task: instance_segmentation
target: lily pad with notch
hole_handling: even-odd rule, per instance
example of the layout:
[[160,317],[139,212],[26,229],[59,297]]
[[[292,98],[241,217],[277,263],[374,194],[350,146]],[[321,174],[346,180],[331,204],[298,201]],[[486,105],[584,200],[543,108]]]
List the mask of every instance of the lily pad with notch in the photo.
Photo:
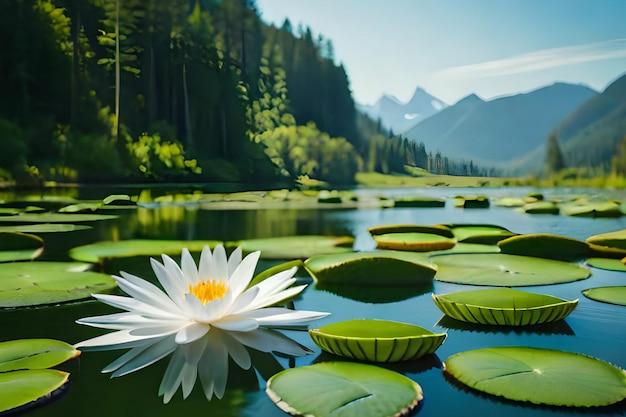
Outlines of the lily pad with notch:
[[508,287],[558,284],[586,279],[591,275],[590,271],[575,264],[555,260],[525,256],[502,254],[452,254],[448,255],[433,255],[428,259],[439,267],[435,280],[460,284]]
[[375,362],[397,362],[417,359],[425,355],[433,353],[439,348],[446,338],[446,333],[435,333],[416,325],[406,323],[384,320],[365,319],[361,320],[351,320],[328,324],[317,329],[310,329],[309,334],[315,343],[325,351],[337,355],[357,360]]
[[399,373],[372,365],[349,362],[325,362],[312,365],[288,369],[278,373],[267,381],[266,392],[270,399],[283,411],[294,416],[303,415],[321,417],[393,417],[407,414],[416,407],[423,397],[422,388],[415,382]]
[[80,352],[70,345],[61,341],[49,339],[20,339],[0,342],[0,413],[4,412],[21,410],[48,400],[60,392],[62,387],[67,383],[69,375],[68,373],[48,368],[58,365],[78,356]]
[[70,262],[14,262],[0,265],[0,308],[11,308],[37,306],[80,300],[90,298],[92,293],[103,293],[110,292],[116,288],[116,283],[109,275],[105,274],[87,271],[91,266],[90,264]]
[[451,356],[445,362],[445,372],[462,383],[478,391],[512,400],[547,405],[573,407],[596,407],[614,404],[626,398],[626,373],[621,369],[601,360],[579,354],[555,350],[529,347],[491,347],[462,352]]

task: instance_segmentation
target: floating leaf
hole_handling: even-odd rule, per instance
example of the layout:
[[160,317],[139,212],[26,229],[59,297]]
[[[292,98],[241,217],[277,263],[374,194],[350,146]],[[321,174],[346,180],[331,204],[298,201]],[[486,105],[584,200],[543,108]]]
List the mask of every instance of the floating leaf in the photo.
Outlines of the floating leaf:
[[546,349],[523,347],[491,347],[462,352],[449,357],[445,362],[445,371],[464,384],[479,391],[517,401],[558,406],[585,407],[604,406],[616,403],[626,398],[626,375],[624,371],[600,360],[578,354]]
[[513,232],[503,227],[495,225],[481,224],[472,225],[468,224],[466,225],[450,225],[453,234],[458,242],[491,245],[495,245],[499,241],[515,235]]
[[433,256],[445,254],[480,253],[500,253],[500,248],[495,245],[480,244],[470,243],[457,243],[453,248],[445,250],[439,251],[431,252],[425,255]]
[[18,261],[25,260],[31,260],[41,255],[43,251],[43,240],[36,236],[28,234],[13,232],[0,232],[0,262]]
[[626,306],[626,286],[609,286],[605,287],[599,287],[587,289],[583,290],[583,295],[587,297],[596,301],[613,304]]
[[68,373],[56,370],[46,369],[38,369],[34,370],[22,370],[3,373],[0,373],[0,412],[11,410],[20,407],[24,407],[36,402],[49,400],[55,394],[67,383],[69,377]]
[[411,224],[390,224],[388,225],[382,225],[370,227],[368,230],[372,235],[380,235],[394,233],[409,233],[413,232],[420,233],[426,233],[444,236],[444,237],[453,238],[454,236],[450,230],[450,229],[445,226],[441,225],[428,226]]
[[284,370],[267,380],[266,393],[280,409],[292,415],[302,415],[320,417],[393,417],[407,414],[416,407],[423,397],[421,387],[415,382],[399,373],[371,365],[348,362],[326,362],[313,365]]
[[126,205],[131,206],[135,206],[136,204],[129,195],[123,195],[117,194],[115,195],[110,195],[103,199],[102,202],[105,205],[110,205],[121,206]]
[[303,266],[302,260],[295,260],[286,262],[275,265],[261,272],[255,276],[250,282],[249,287],[251,287],[278,273],[288,270],[294,267],[299,268]]
[[402,285],[421,285],[425,283],[430,283],[437,270],[418,254],[387,251],[379,251],[377,252],[356,252],[328,255],[323,255],[310,258],[305,261],[304,266],[317,282],[324,284],[395,286]]
[[414,251],[430,251],[450,249],[455,246],[456,240],[439,235],[430,233],[389,233],[374,236],[378,248],[383,249]]
[[98,293],[109,292],[116,287],[115,281],[108,275],[94,272],[85,272],[90,266],[89,264],[65,262],[18,262],[0,264],[0,308],[33,306],[58,303],[89,298],[92,293]]
[[532,256],[544,258],[563,260],[578,260],[584,258],[589,255],[590,251],[588,243],[559,235],[538,233],[539,234],[527,234],[515,236],[509,238],[501,241],[498,244],[502,253],[518,255]]
[[595,268],[614,271],[626,272],[626,265],[622,261],[618,259],[600,258],[590,258],[586,260],[586,264]]
[[490,204],[488,197],[484,196],[457,196],[454,200],[455,207],[464,208],[489,208]]
[[563,214],[571,216],[586,217],[592,217],[596,218],[601,217],[607,217],[612,218],[621,217],[623,214],[621,210],[620,205],[614,202],[595,202],[597,203],[579,204],[565,205],[562,209]]
[[74,214],[52,213],[35,213],[31,214],[27,213],[14,216],[0,216],[0,223],[68,223],[89,222],[114,219],[118,216],[111,215],[89,214]]
[[626,228],[621,230],[616,231],[595,235],[590,237],[586,240],[588,243],[602,247],[614,248],[624,250],[626,250]]
[[426,329],[412,324],[383,320],[350,320],[329,324],[317,329],[309,329],[309,334],[315,343],[325,351],[339,356],[343,356],[358,360],[376,362],[396,362],[416,359],[435,352],[446,338],[446,333],[434,333]]
[[50,339],[22,339],[0,342],[0,373],[10,371],[29,369],[44,369],[56,366],[80,355],[80,351],[76,350],[73,346],[61,341]]
[[509,326],[522,326],[546,323],[563,319],[573,311],[578,303],[578,300],[569,301],[548,295],[538,294],[507,288],[466,291],[440,295],[433,294],[434,303],[444,314],[457,320],[478,324]]
[[569,282],[585,279],[590,276],[590,271],[577,265],[560,261],[531,257],[503,254],[454,254],[431,256],[430,260],[438,266],[438,271],[435,277],[436,280],[461,284],[499,286],[522,286],[545,285]]
[[186,248],[191,252],[200,252],[204,246],[214,247],[221,242],[210,240],[203,241],[167,240],[125,240],[121,241],[104,241],[77,247],[70,250],[69,255],[74,260],[93,263],[100,263],[110,259],[138,256],[157,256],[162,254],[175,255],[179,255],[182,249]]
[[552,202],[542,201],[537,202],[533,202],[525,204],[522,208],[523,211],[528,214],[550,214],[554,215],[559,214],[560,210],[559,206]]
[[19,214],[21,211],[20,209],[14,208],[0,207],[0,216],[11,216]]
[[91,226],[83,225],[79,225],[56,223],[51,224],[49,223],[44,223],[40,224],[23,225],[7,226],[0,226],[0,232],[10,232],[33,233],[37,234],[44,233],[49,233],[70,232],[74,231],[87,230],[92,228]]
[[355,238],[348,236],[334,236],[304,235],[302,236],[292,236],[243,240],[236,242],[231,242],[227,245],[233,247],[240,246],[245,253],[257,251],[261,251],[261,257],[267,259],[305,259],[312,256],[326,254],[350,252]]
[[497,200],[494,204],[497,206],[511,208],[524,206],[526,203],[524,199],[518,198],[508,197],[504,197],[506,198],[501,198]]
[[405,197],[405,198],[394,199],[394,207],[417,207],[421,208],[436,207],[445,207],[445,200],[437,198],[425,197]]

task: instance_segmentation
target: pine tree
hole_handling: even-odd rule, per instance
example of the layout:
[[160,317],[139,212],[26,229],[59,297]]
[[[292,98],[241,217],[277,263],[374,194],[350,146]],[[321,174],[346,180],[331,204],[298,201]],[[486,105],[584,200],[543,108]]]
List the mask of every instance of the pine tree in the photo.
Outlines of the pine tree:
[[556,135],[552,134],[548,139],[545,161],[545,173],[549,175],[556,173],[562,170],[565,166],[564,159]]

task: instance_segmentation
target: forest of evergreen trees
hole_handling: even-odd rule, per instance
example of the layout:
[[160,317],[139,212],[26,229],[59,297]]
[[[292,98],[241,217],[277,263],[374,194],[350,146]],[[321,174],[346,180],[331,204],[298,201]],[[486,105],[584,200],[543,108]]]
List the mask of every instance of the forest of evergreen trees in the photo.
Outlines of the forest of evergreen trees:
[[294,28],[288,20],[279,28],[263,24],[253,0],[5,0],[0,5],[0,178],[31,184],[43,179],[65,181],[170,181],[174,180],[262,182],[293,181],[302,174],[334,183],[352,183],[358,169],[387,173],[404,172],[404,165],[420,166],[435,173],[470,175],[489,174],[471,163],[453,162],[439,154],[428,154],[424,146],[384,131],[378,123],[357,112],[344,67],[335,60],[332,43],[304,27]]

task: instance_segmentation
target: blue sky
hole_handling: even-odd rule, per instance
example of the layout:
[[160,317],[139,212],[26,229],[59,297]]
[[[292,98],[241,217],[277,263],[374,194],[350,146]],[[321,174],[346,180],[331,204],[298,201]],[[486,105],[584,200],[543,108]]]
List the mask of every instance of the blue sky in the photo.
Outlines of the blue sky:
[[626,0],[256,0],[265,21],[280,24],[287,16],[295,26],[299,23],[311,26],[314,31],[332,39],[337,59],[346,66],[355,98],[362,103],[372,103],[383,93],[389,93],[403,100],[409,99],[417,84],[446,102],[452,103],[472,92],[487,98],[525,91],[558,81],[586,84],[600,90],[626,70]]

